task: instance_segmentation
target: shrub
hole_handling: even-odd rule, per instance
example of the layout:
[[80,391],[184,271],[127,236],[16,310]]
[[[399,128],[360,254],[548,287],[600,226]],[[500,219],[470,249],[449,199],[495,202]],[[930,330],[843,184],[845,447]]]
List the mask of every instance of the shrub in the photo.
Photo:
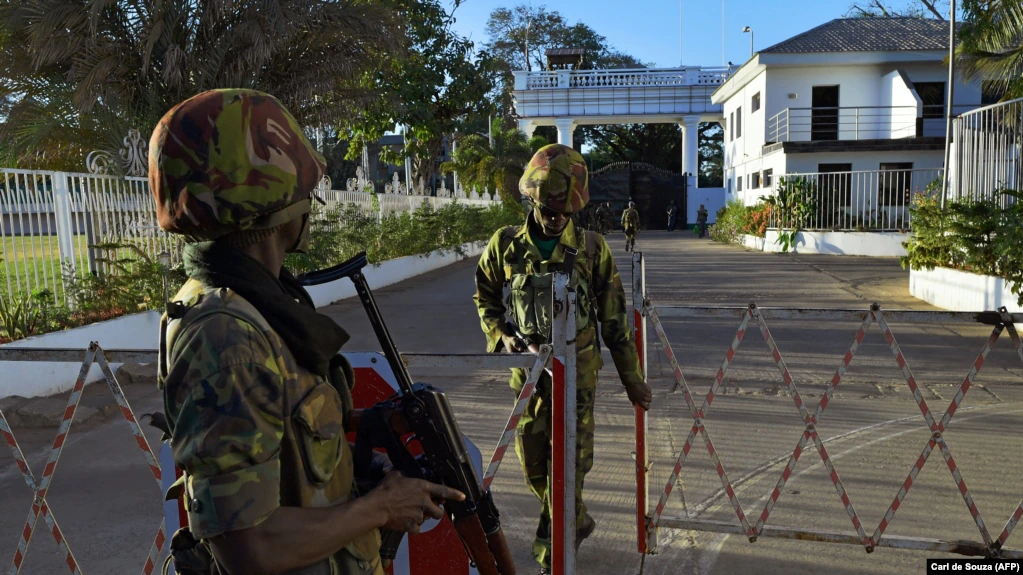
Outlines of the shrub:
[[438,250],[460,251],[465,243],[484,242],[499,228],[506,225],[521,223],[522,217],[518,210],[503,203],[485,207],[470,205],[455,201],[435,210],[428,202],[413,212],[390,214],[378,219],[374,214],[367,214],[353,204],[333,208],[314,220],[309,254],[290,254],[284,264],[297,273],[306,272],[336,264],[364,250],[371,264],[406,256],[428,253]]
[[933,195],[921,194],[915,197],[911,206],[914,235],[904,244],[908,254],[901,259],[902,266],[920,270],[932,270],[938,266],[1005,278],[1023,306],[1023,206],[1020,201],[1023,197],[1018,191],[1003,191],[1013,199],[1005,209],[992,202],[979,202],[972,200],[946,202],[946,209],[941,209],[939,200]]
[[770,215],[770,206],[763,203],[748,206],[738,200],[733,200],[718,211],[715,224],[710,229],[711,238],[717,241],[739,244],[743,244],[743,235],[753,235],[759,237],[765,237]]
[[[522,222],[521,213],[500,203],[486,208],[452,201],[436,211],[429,203],[415,211],[389,215],[379,220],[375,215],[364,213],[357,205],[347,204],[333,209],[314,220],[310,252],[306,254],[290,254],[285,265],[297,272],[311,271],[335,264],[365,250],[370,261],[376,263],[400,257],[442,250],[460,250],[465,243],[484,242],[500,227]],[[55,304],[53,294],[47,290],[28,295],[22,294],[0,295],[0,343],[40,334],[68,329],[141,311],[164,308],[164,268],[139,248],[126,244],[105,244],[90,247],[100,250],[105,256],[95,259],[103,273],[81,275],[65,268],[64,281],[64,304]],[[172,295],[187,278],[183,270],[179,267],[167,271],[168,286]]]

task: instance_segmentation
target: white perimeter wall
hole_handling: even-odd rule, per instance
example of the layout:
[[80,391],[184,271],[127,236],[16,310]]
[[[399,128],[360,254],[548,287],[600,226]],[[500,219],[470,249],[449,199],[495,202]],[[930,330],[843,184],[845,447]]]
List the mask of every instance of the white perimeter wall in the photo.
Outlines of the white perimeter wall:
[[[132,315],[75,329],[38,336],[0,346],[16,348],[60,348],[81,349],[83,360],[87,346],[93,341],[99,342],[102,347],[107,349],[158,350],[161,312],[152,311]],[[71,390],[82,363],[32,362],[0,361],[0,398],[16,395],[26,397],[46,396]],[[444,267],[463,259],[480,256],[484,246],[480,244],[463,245],[466,255],[460,256],[453,252],[434,252],[425,256],[410,256],[388,261],[365,269],[363,273],[374,290]],[[351,280],[344,279],[308,289],[318,308],[356,295]],[[98,367],[94,365],[88,381],[94,381],[102,377]],[[114,370],[121,364],[110,364]]]
[[1017,303],[1017,297],[1010,291],[1005,279],[944,268],[936,268],[930,271],[912,269],[910,275],[910,293],[915,297],[942,308],[952,311],[966,311],[970,312],[993,311],[1004,305],[1009,312],[1016,313],[1023,312],[1023,307]]
[[[843,255],[879,257],[900,257],[908,254],[902,245],[911,234],[866,232],[799,232],[796,236],[795,247],[789,250],[793,253]],[[777,243],[778,235],[777,230],[768,230],[765,239],[749,235],[744,236],[744,245],[752,249],[773,253],[781,253],[781,246]]]

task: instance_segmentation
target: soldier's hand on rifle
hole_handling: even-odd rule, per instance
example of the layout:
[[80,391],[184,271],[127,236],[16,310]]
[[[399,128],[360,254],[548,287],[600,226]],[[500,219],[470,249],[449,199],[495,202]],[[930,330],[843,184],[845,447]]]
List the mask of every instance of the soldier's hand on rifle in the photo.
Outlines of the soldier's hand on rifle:
[[523,353],[526,349],[524,342],[519,338],[505,334],[502,334],[501,338],[505,351],[509,353]]
[[466,498],[463,493],[445,486],[420,479],[407,478],[398,472],[392,472],[368,495],[376,498],[379,505],[386,515],[386,522],[383,528],[412,533],[418,533],[422,524],[427,518],[440,519],[445,515],[438,503],[447,500],[462,501]]
[[642,407],[646,411],[648,411],[652,402],[652,391],[649,385],[645,381],[642,384],[629,386],[626,389],[629,400],[635,405]]

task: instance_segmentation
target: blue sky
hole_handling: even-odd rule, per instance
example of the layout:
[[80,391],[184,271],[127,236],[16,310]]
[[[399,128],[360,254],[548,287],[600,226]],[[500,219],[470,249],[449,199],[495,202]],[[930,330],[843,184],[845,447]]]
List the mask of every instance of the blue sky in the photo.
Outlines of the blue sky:
[[[479,43],[486,42],[485,25],[490,12],[495,8],[520,4],[544,5],[563,14],[570,22],[583,21],[606,37],[611,46],[661,67],[678,66],[680,58],[680,0],[558,0],[545,2],[540,0],[465,0],[456,13],[456,29]],[[753,28],[756,49],[764,48],[835,18],[843,17],[854,0],[725,0],[725,60],[739,64],[749,58],[749,35],[740,31],[747,25]],[[681,0],[684,19],[684,58],[687,65],[718,66],[722,64],[722,0]],[[906,0],[897,0],[891,4],[904,5]]]

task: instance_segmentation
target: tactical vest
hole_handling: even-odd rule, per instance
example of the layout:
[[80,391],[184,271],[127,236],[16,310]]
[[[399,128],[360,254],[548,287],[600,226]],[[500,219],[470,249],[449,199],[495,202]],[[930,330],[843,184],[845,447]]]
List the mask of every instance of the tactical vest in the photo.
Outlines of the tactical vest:
[[[226,289],[208,289],[191,279],[180,291],[162,319],[159,364],[159,380],[162,387],[180,351],[176,347],[181,335],[204,318],[217,314],[228,314],[253,326],[277,359],[283,383],[281,398],[284,413],[292,415],[283,419],[284,428],[280,446],[280,506],[313,508],[336,505],[355,497],[355,480],[352,454],[342,426],[337,425],[339,418],[346,417],[353,404],[349,382],[354,382],[354,372],[340,354],[332,363],[330,381],[309,372],[295,362],[290,352],[263,317],[252,305],[236,293]],[[291,571],[286,575],[382,575],[383,571],[379,557],[380,537],[376,530],[356,540],[327,559],[309,567]],[[197,542],[186,527],[178,532],[172,540],[172,556],[180,575],[200,575],[221,573],[206,542]],[[194,524],[198,517],[190,507],[193,500],[202,501],[202,494],[185,474],[167,494],[169,500],[183,490],[190,523]]]
[[[520,257],[515,263],[505,261],[505,276],[510,290],[505,304],[512,319],[520,333],[536,343],[545,343],[550,341],[554,314],[553,309],[554,274],[565,269],[548,270],[546,265],[535,266]],[[576,228],[578,233],[585,233],[584,251],[576,260],[571,278],[571,286],[576,290],[576,333],[581,334],[597,329],[596,307],[591,286],[597,246],[597,233]],[[521,228],[509,225],[501,233],[501,252],[505,255]]]

